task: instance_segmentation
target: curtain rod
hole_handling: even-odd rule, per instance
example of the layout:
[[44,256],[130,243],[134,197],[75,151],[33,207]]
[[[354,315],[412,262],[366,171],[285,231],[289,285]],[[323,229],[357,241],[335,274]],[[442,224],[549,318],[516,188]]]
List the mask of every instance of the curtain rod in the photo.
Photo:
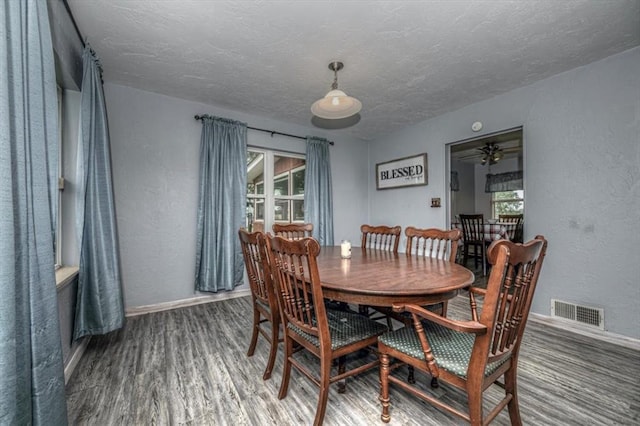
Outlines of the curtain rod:
[[[255,127],[247,126],[248,129],[259,131],[267,133],[270,133],[272,138],[275,134],[304,140],[308,139],[305,137],[276,131],[265,129]],[[194,116],[195,120],[200,120],[205,117],[204,116],[196,115]],[[333,141],[329,141],[330,146],[331,145],[335,145]]]

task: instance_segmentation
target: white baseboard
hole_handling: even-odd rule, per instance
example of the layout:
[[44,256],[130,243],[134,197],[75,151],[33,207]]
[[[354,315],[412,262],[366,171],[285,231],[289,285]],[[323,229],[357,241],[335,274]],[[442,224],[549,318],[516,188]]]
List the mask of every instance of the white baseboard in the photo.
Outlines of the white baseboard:
[[640,340],[621,335],[600,330],[585,326],[561,319],[535,313],[530,313],[531,320],[540,323],[553,327],[565,330],[588,337],[607,342],[635,350],[640,350]]
[[87,337],[82,338],[79,344],[75,349],[72,355],[64,369],[65,386],[67,384],[76,367],[83,355],[88,345],[91,338],[90,336],[85,336]]
[[131,317],[155,312],[159,312],[179,308],[191,306],[218,301],[227,300],[251,295],[250,289],[246,289],[244,290],[238,290],[221,292],[210,295],[197,296],[192,298],[141,306],[126,308],[125,313],[126,317]]

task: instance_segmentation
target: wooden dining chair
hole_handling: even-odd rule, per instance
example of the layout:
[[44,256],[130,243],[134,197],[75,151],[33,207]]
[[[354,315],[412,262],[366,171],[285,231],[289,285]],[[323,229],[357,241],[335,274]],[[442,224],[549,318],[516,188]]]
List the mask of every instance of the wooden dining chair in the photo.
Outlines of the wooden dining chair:
[[523,214],[500,214],[499,217],[499,222],[508,223],[514,226],[509,226],[507,230],[509,239],[514,242],[519,243],[523,242]]
[[[425,256],[433,258],[446,260],[455,263],[457,257],[458,245],[462,233],[459,229],[445,230],[435,228],[421,229],[409,226],[405,230],[405,234],[407,238],[405,253],[410,256]],[[429,309],[435,312],[439,312],[442,316],[446,316],[447,312],[447,302],[445,301],[430,307]]]
[[[377,356],[371,361],[364,363],[353,369],[346,370],[345,361],[346,356],[376,344],[378,336],[386,331],[387,327],[354,312],[332,310],[325,307],[322,287],[316,259],[320,251],[320,246],[315,239],[288,240],[278,236],[267,236],[267,242],[271,256],[271,264],[275,279],[284,332],[285,350],[283,374],[279,395],[280,400],[287,396],[292,366],[320,387],[314,425],[322,425],[325,414],[330,384],[358,374],[375,367],[379,364]],[[305,351],[320,359],[320,370],[319,374],[312,371],[298,355],[301,351]],[[333,360],[338,360],[337,374],[331,374]],[[294,351],[294,343],[298,345],[299,350]],[[345,391],[343,386],[339,391]]]
[[299,239],[313,236],[313,223],[297,223],[281,224],[275,223],[272,225],[272,229],[275,235],[283,237],[289,239]]
[[[375,226],[364,224],[361,227],[361,249],[376,249],[386,251],[397,254],[402,230],[401,226],[391,226],[381,225]],[[392,328],[392,322],[387,309],[363,305],[358,307],[360,313],[369,316],[372,320],[382,319],[386,319],[388,327]]]
[[[465,420],[473,425],[488,424],[507,405],[512,425],[521,425],[517,388],[517,371],[519,352],[532,300],[546,251],[547,241],[541,235],[525,244],[517,244],[504,239],[493,242],[488,251],[489,262],[493,265],[486,289],[472,287],[469,292],[470,304],[470,320],[457,320],[445,318],[416,305],[393,306],[395,310],[410,312],[413,318],[413,326],[386,333],[380,337],[378,347],[381,358],[381,387],[382,421],[390,422],[390,405],[389,386],[390,382],[413,395]],[[467,397],[467,409],[463,411],[391,374],[394,369],[404,364],[410,365],[432,378],[432,387],[438,387],[442,381],[465,392]],[[504,389],[504,396],[487,415],[483,414],[483,394],[493,383]],[[389,363],[393,357],[397,362]]]
[[[482,265],[483,275],[486,275],[486,248],[487,244],[485,239],[484,228],[484,218],[483,214],[460,214],[459,216],[462,229],[463,249],[463,266],[467,266],[467,261],[469,257],[473,257],[474,261],[474,266],[477,270],[478,262]],[[473,252],[469,251],[473,247]]]
[[[241,227],[239,234],[243,257],[251,291],[253,314],[252,335],[247,356],[254,356],[258,335],[261,334],[270,344],[269,356],[263,377],[264,381],[270,378],[276,357],[278,344],[283,340],[279,338],[280,319],[279,308],[272,278],[268,256],[265,235],[261,232],[250,233]],[[265,327],[268,322],[269,328]]]
[[365,224],[361,226],[362,239],[361,237],[361,248],[370,248],[389,251],[397,254],[399,245],[402,228],[399,226],[393,226],[393,227],[384,225],[374,226]]

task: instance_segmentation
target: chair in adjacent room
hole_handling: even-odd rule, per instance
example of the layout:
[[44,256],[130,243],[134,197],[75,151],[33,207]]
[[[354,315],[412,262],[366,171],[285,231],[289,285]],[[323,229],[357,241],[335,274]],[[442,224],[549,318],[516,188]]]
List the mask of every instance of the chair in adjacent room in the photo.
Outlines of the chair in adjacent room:
[[[459,216],[462,229],[463,247],[463,259],[462,264],[466,267],[468,258],[473,256],[474,262],[474,266],[477,270],[479,262],[482,267],[483,275],[486,275],[486,243],[484,231],[484,216],[481,214],[460,214]],[[472,253],[470,249],[474,249]]]
[[[270,378],[276,357],[278,344],[283,340],[279,338],[280,318],[279,309],[271,272],[266,243],[265,235],[260,232],[249,233],[241,227],[239,234],[244,261],[251,291],[253,312],[252,336],[247,356],[251,357],[254,354],[259,333],[263,335],[270,345],[269,356],[263,378],[265,380]],[[268,322],[269,328],[265,327]]]
[[[379,339],[378,349],[381,357],[381,387],[382,421],[390,422],[390,382],[413,395],[474,425],[488,424],[507,406],[512,425],[521,425],[517,388],[517,372],[519,352],[532,300],[546,251],[547,242],[541,235],[525,244],[517,244],[505,239],[493,242],[488,251],[489,262],[493,265],[486,290],[472,286],[469,292],[470,308],[468,321],[445,318],[416,305],[393,306],[395,310],[412,313],[413,327],[407,327],[383,334]],[[451,406],[447,402],[409,384],[391,372],[403,364],[413,366],[417,370],[432,378],[432,388],[445,383],[466,393],[466,410]],[[504,389],[504,396],[486,416],[483,412],[483,393],[494,384]],[[391,359],[397,360],[391,365]]]
[[313,223],[297,223],[281,224],[275,223],[272,225],[272,229],[275,235],[283,237],[289,239],[299,239],[313,236]]
[[[374,226],[365,224],[361,226],[361,248],[366,249],[376,249],[390,252],[397,255],[402,229],[400,226],[390,226],[382,225]],[[388,327],[392,327],[391,319],[387,314],[385,309],[360,305],[359,312],[374,319],[379,319],[386,318]],[[376,316],[376,313],[381,314]]]
[[509,239],[514,242],[519,243],[523,242],[523,214],[500,214],[499,217],[499,222],[506,223],[513,225],[514,226],[509,226],[507,230]]
[[[287,396],[292,366],[320,387],[314,425],[321,425],[325,416],[330,384],[334,383],[376,367],[379,363],[377,356],[373,360],[366,362],[359,362],[359,366],[350,370],[346,370],[346,356],[376,344],[379,335],[386,331],[387,327],[357,313],[326,309],[316,258],[320,251],[319,243],[314,238],[305,238],[301,240],[288,240],[278,236],[268,236],[267,238],[283,323],[285,346],[283,374],[279,395],[280,400]],[[313,372],[304,361],[300,359],[301,351],[310,353],[320,360],[320,373]],[[337,373],[332,375],[333,360],[338,360]],[[298,345],[299,350],[294,351],[294,344]],[[339,391],[344,391],[344,386]]]

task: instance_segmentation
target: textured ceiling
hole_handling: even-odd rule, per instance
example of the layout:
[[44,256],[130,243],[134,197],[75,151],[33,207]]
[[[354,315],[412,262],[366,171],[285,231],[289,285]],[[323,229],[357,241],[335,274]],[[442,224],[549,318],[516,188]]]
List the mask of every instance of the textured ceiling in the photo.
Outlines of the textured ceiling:
[[397,1],[304,1],[66,0],[83,36],[87,38],[102,60],[105,81],[306,126],[312,126],[311,104],[329,90],[334,74],[326,67],[333,59],[345,62],[345,68],[339,74],[339,88],[362,101],[361,120],[350,128],[330,131],[368,140],[418,122],[640,45],[640,0]]

